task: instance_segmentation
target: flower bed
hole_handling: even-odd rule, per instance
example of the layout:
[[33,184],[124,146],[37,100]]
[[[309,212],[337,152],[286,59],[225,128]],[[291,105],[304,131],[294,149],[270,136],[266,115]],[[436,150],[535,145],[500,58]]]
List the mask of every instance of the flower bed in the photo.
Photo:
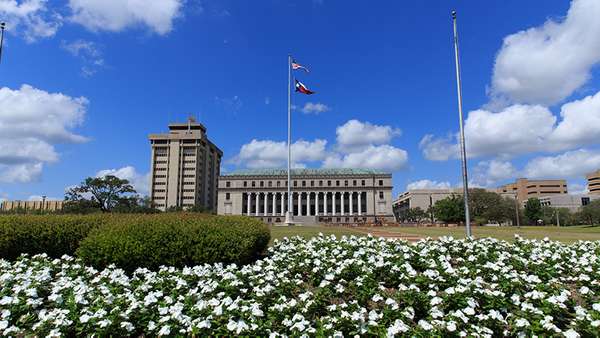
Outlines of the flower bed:
[[570,245],[549,241],[529,241],[518,238],[512,243],[492,239],[458,240],[447,238],[410,243],[369,237],[336,239],[322,236],[307,241],[297,238],[278,242],[270,249],[268,257],[246,266],[205,265],[179,269],[165,267],[156,272],[139,269],[129,276],[115,267],[98,271],[70,257],[52,260],[42,255],[21,258],[13,262],[0,260],[0,333],[7,335],[151,335],[277,336],[281,335],[338,336],[360,335],[393,336],[473,336],[564,335],[570,337],[597,335],[600,331],[600,242],[580,242]]

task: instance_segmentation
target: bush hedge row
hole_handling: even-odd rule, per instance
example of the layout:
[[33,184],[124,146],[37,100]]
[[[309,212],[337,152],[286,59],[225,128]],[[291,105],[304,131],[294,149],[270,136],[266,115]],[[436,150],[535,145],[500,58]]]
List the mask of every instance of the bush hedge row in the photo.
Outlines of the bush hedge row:
[[29,254],[47,253],[50,257],[57,258],[65,254],[79,256],[85,263],[101,268],[114,264],[128,271],[132,271],[139,267],[155,269],[162,265],[181,267],[214,262],[245,264],[251,262],[264,252],[270,239],[270,233],[268,227],[260,221],[242,216],[220,216],[190,213],[170,213],[153,215],[101,214],[75,216],[63,215],[15,216],[0,216],[0,258],[13,259],[24,253]]

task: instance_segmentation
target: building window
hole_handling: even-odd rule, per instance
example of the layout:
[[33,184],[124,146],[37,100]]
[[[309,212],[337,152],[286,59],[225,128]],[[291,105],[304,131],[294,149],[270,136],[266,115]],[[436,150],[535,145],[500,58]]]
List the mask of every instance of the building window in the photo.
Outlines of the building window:
[[272,181],[269,181],[268,183],[268,187],[272,187]]
[[338,180],[336,180],[336,186],[340,186],[340,181]]
[[302,181],[302,187],[305,187],[306,185],[306,181]]
[[353,186],[356,186],[357,185],[357,181],[355,180],[353,180]]
[[227,188],[231,187],[230,181],[226,181],[226,186]]
[[293,184],[295,188],[297,185],[297,181],[294,181],[294,184]]
[[277,180],[276,186],[279,187],[280,187],[280,183],[282,182],[278,181]]
[[244,181],[243,184],[244,187],[247,187],[247,181]]
[[379,186],[383,186],[383,180],[379,180]]
[[310,185],[312,186],[310,187],[314,187],[314,181],[311,181]]
[[319,182],[319,186],[322,187],[323,186],[323,182],[321,179]]
[[260,187],[264,187],[264,182],[262,181],[260,181]]
[[331,186],[331,181],[328,180],[327,183],[328,186]]
[[253,187],[257,186],[255,185],[255,181],[252,181],[252,187]]
[[361,180],[363,181],[361,182],[362,186],[365,186],[366,184],[365,180]]
[[226,193],[226,200],[230,200],[230,193]]
[[384,194],[383,191],[380,191],[379,194],[379,198],[382,199],[384,198]]
[[348,180],[345,180],[344,183],[345,186],[348,186]]

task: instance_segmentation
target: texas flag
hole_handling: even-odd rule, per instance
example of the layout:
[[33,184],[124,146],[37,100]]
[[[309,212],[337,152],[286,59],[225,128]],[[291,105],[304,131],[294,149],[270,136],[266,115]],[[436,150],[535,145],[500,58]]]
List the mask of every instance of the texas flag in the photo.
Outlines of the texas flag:
[[295,80],[295,91],[298,92],[308,95],[314,94],[315,92],[310,90],[303,84],[297,80]]

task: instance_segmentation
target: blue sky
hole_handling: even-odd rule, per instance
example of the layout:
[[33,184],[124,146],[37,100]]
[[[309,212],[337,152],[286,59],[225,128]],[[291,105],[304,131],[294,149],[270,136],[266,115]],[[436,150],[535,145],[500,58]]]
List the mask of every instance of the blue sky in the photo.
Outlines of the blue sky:
[[148,134],[165,131],[169,121],[182,121],[191,114],[207,126],[209,137],[224,151],[223,172],[248,167],[285,166],[287,56],[289,52],[312,71],[295,75],[317,94],[310,96],[294,95],[293,132],[297,167],[373,167],[394,172],[395,195],[409,187],[440,187],[460,185],[460,163],[456,158],[457,108],[450,10],[458,9],[464,98],[471,184],[493,187],[518,177],[567,178],[572,192],[584,190],[584,173],[600,167],[600,83],[596,66],[600,60],[600,5],[595,0],[555,1],[488,1],[484,2],[394,1],[379,2],[303,1],[262,1],[158,0],[139,6],[140,1],[102,0],[0,0],[0,16],[8,22],[0,79],[0,199],[28,199],[41,194],[62,199],[65,188],[93,175],[113,173],[132,180],[140,192],[147,192],[147,175],[150,166]]

